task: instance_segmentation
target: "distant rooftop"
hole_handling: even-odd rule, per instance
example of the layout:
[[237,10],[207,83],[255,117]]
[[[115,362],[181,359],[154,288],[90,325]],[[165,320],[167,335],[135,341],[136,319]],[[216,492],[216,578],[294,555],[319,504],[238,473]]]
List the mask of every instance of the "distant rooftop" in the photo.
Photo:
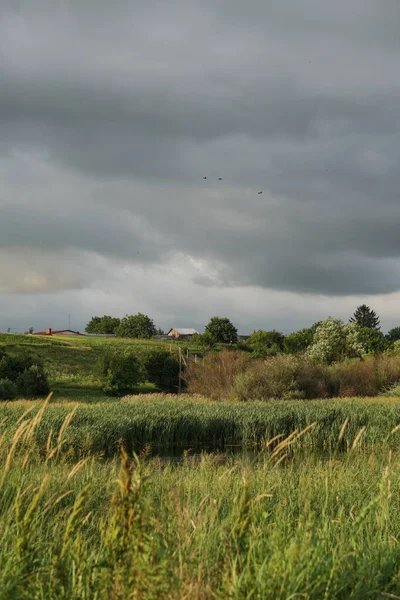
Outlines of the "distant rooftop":
[[181,335],[192,335],[198,333],[194,328],[173,328],[169,331],[173,331],[172,330],[179,333]]

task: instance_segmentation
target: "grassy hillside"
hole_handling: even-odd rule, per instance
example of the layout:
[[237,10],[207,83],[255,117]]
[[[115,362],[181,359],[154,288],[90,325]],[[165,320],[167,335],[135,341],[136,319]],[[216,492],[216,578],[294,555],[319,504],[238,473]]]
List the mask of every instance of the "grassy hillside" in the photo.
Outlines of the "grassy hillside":
[[[43,363],[55,399],[67,398],[89,402],[108,399],[101,390],[101,383],[96,372],[96,363],[101,353],[108,347],[126,347],[133,348],[139,351],[154,347],[160,347],[168,351],[171,347],[173,352],[178,352],[178,344],[159,341],[116,338],[93,338],[82,336],[54,336],[50,337],[40,336],[0,334],[0,348],[12,354],[17,354],[28,352]],[[156,389],[150,384],[144,384],[138,388],[137,392],[148,392]]]

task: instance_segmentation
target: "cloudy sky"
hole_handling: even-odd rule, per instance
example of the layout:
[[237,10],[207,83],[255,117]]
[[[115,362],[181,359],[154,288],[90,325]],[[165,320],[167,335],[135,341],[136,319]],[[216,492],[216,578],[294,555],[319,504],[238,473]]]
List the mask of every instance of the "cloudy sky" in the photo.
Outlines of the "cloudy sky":
[[82,330],[92,315],[146,312],[161,327],[184,326],[202,328],[212,315],[229,316],[243,334],[257,328],[291,331],[331,315],[348,319],[358,304],[367,302],[379,313],[384,330],[400,324],[400,5],[398,0],[197,0],[114,0],[2,0],[0,8],[0,329],[55,328],[70,326]]

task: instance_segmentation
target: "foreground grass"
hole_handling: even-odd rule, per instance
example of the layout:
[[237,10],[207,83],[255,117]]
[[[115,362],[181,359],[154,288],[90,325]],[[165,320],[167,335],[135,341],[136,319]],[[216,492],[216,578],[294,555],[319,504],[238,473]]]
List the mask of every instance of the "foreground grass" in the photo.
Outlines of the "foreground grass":
[[[274,401],[266,403],[213,402],[182,396],[143,395],[135,398],[115,399],[88,404],[51,401],[46,410],[46,418],[42,419],[36,428],[32,442],[39,448],[45,445],[50,434],[58,436],[68,415],[73,414],[64,443],[64,452],[69,451],[77,457],[89,452],[101,452],[107,456],[114,456],[121,443],[130,451],[138,451],[148,446],[165,451],[169,449],[224,449],[228,446],[261,445],[278,434],[286,436],[295,430],[300,431],[306,427],[314,425],[295,448],[302,451],[308,450],[329,452],[349,449],[359,433],[359,446],[367,448],[400,448],[400,429],[395,429],[400,423],[400,401],[395,399],[349,399],[313,401]],[[36,415],[44,402],[32,401],[20,401],[0,404],[0,436],[3,430],[8,437],[16,431],[25,412],[32,416]],[[345,424],[339,449],[337,443],[339,434]]]
[[199,463],[188,457],[180,464],[165,464],[156,459],[131,461],[127,456],[105,462],[89,456],[73,464],[58,454],[59,440],[49,444],[44,459],[39,461],[30,449],[31,423],[25,418],[25,427],[14,450],[3,441],[0,512],[0,598],[93,599],[253,599],[324,598],[352,599],[379,598],[384,594],[398,594],[400,587],[400,456],[398,452],[364,453],[357,447],[338,458],[321,459],[314,453],[288,460],[285,443],[253,464],[235,458],[225,464],[218,455],[203,456]]

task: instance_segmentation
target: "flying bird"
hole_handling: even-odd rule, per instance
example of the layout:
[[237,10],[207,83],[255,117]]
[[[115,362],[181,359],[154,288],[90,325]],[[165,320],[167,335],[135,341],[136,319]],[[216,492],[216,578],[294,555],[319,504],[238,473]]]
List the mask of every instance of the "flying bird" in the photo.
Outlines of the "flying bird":
[[259,195],[263,193],[262,191],[259,191],[258,194]]
[[207,177],[203,177],[204,180],[208,178]]
[[219,177],[218,180],[221,181],[222,179],[222,177]]

